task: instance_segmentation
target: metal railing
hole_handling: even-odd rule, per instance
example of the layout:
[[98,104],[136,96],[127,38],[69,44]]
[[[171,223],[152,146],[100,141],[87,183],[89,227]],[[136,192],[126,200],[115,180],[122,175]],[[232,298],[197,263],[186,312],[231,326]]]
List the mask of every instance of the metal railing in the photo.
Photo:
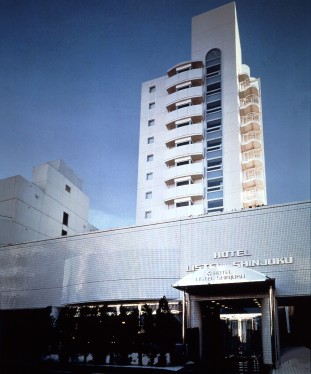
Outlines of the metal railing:
[[258,95],[250,95],[243,99],[240,99],[240,105],[241,107],[245,106],[249,104],[259,104],[260,100]]

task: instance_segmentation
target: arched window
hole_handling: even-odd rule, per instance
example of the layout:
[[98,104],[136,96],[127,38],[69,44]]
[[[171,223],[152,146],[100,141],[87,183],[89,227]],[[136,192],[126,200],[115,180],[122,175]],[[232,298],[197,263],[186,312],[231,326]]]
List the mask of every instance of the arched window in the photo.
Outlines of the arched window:
[[220,75],[221,67],[221,53],[219,49],[213,49],[209,51],[206,56],[206,74],[207,78],[210,77],[217,75]]
[[221,53],[219,49],[213,49],[209,51],[206,56],[206,61],[217,58],[221,56]]

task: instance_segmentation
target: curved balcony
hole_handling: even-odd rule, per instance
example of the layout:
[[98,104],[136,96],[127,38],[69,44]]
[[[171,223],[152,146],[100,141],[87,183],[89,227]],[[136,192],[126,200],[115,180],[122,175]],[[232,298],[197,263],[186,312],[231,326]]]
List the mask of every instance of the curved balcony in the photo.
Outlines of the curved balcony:
[[241,116],[243,116],[249,113],[259,113],[260,109],[260,99],[258,95],[250,95],[245,98],[241,99],[240,100],[240,110]]
[[191,121],[195,123],[196,122],[203,121],[203,118],[202,105],[200,104],[196,105],[193,105],[178,109],[175,110],[166,114],[166,126],[169,127],[171,126],[173,122],[184,119],[185,118],[190,118]]
[[252,150],[245,152],[242,153],[242,166],[243,170],[252,168],[261,167],[262,167],[262,162],[263,158],[262,157],[262,153],[261,149],[252,149]]
[[262,168],[254,168],[246,170],[243,173],[243,188],[249,188],[258,186],[262,187],[264,183],[264,177]]
[[201,142],[193,144],[191,144],[173,148],[165,150],[165,163],[169,166],[173,165],[175,163],[175,159],[181,158],[184,157],[190,157],[195,161],[203,159],[204,155],[204,144]]
[[202,161],[197,163],[193,163],[185,165],[177,166],[172,167],[167,169],[164,174],[164,179],[166,184],[169,185],[173,184],[175,179],[190,176],[192,180],[202,179],[204,176],[204,170]]
[[250,78],[250,69],[248,65],[244,64],[243,65],[242,63],[241,68],[239,75],[239,81],[241,82],[245,81],[245,80]]
[[247,133],[250,131],[257,131],[261,129],[261,117],[259,113],[248,113],[247,115],[243,116],[240,117],[240,121],[241,123],[240,125],[242,134]]
[[204,101],[203,100],[203,90],[202,86],[198,86],[200,87],[192,87],[181,90],[167,96],[166,99],[166,107],[168,111],[171,111],[172,109],[178,101],[189,99],[193,99],[194,98],[199,99],[199,103]]
[[189,81],[191,82],[193,81],[199,81],[202,85],[203,83],[203,76],[204,76],[202,67],[198,67],[200,68],[189,69],[191,70],[182,71],[178,73],[175,73],[175,75],[169,76],[166,81],[166,88],[168,92],[171,92],[176,90],[175,86],[182,83]]
[[239,92],[240,99],[245,98],[250,95],[256,95],[258,96],[260,92],[259,81],[258,79],[250,78],[252,79],[247,79],[244,81],[240,83]]
[[172,208],[166,210],[165,213],[164,219],[172,219],[180,217],[198,216],[199,215],[204,214],[204,206],[203,204],[199,204],[182,207],[177,208],[173,205],[174,201],[173,203],[172,201]]
[[259,188],[252,188],[243,192],[243,207],[246,208],[251,208],[253,207],[265,205],[265,197],[264,190]]
[[243,153],[252,149],[257,149],[262,147],[262,139],[261,132],[259,131],[251,131],[247,133],[241,135],[241,149]]
[[187,197],[191,198],[192,201],[196,200],[203,199],[204,194],[204,190],[203,183],[198,183],[196,184],[192,184],[183,186],[167,188],[164,193],[164,202],[167,204],[171,204],[173,203],[175,199],[187,198]]
[[167,75],[170,77],[183,71],[186,70],[201,68],[203,68],[203,62],[200,60],[189,60],[191,61],[186,61],[179,63],[175,65],[167,71]]
[[192,141],[195,142],[202,140],[203,138],[204,131],[203,130],[203,124],[201,121],[200,123],[192,124],[173,129],[169,131],[165,134],[165,140],[166,146],[170,148],[174,146],[175,141],[184,137],[191,137]]

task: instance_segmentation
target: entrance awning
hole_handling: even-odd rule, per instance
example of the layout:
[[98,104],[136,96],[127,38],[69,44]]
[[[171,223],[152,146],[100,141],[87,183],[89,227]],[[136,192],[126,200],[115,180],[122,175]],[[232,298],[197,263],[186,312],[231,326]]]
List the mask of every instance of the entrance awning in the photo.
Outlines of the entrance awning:
[[171,286],[177,289],[187,291],[197,291],[208,288],[223,288],[219,286],[229,286],[233,287],[238,284],[244,288],[255,284],[260,287],[255,287],[257,288],[264,289],[266,285],[274,283],[271,279],[264,274],[248,268],[228,265],[217,266],[219,267],[207,268],[202,268],[189,274]]

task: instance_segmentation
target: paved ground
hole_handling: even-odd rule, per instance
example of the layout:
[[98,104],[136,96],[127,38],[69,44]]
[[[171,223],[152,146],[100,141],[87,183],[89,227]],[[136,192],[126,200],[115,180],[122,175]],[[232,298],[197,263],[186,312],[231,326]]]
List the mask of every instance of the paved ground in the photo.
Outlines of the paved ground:
[[272,374],[311,374],[311,360],[310,349],[303,347],[295,347],[285,351],[281,357],[281,364],[278,369],[274,369]]

